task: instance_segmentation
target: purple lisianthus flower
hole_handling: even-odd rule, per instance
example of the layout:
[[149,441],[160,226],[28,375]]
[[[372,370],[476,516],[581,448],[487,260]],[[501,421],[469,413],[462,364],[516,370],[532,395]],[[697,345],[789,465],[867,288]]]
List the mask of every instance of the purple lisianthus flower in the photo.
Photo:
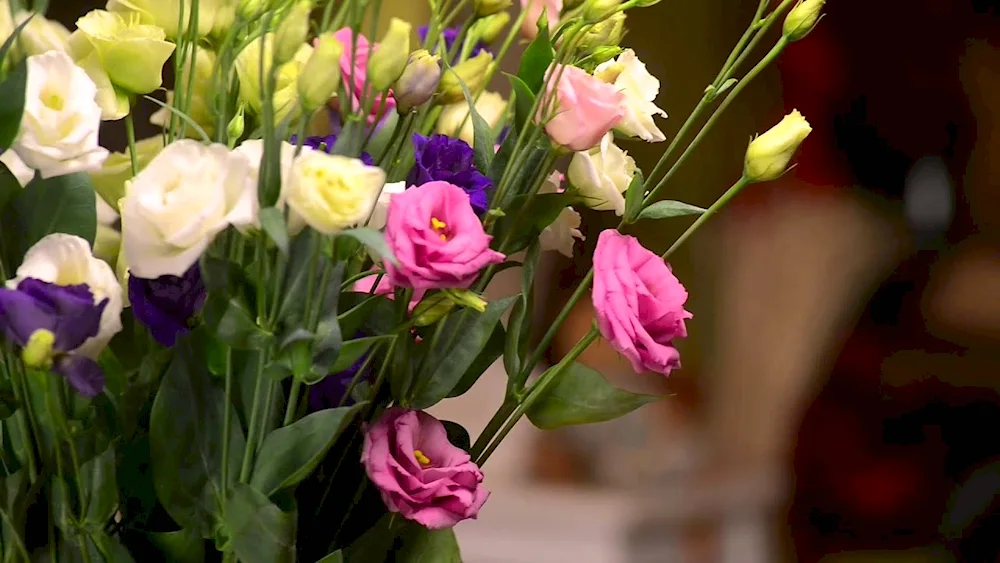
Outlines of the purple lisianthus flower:
[[[332,135],[306,137],[303,141],[303,146],[331,154],[334,147],[337,141],[337,135],[331,134]],[[371,166],[375,165],[373,157],[368,152],[362,152],[359,158],[366,165]],[[292,136],[289,142],[293,145],[297,143],[297,136]]]
[[469,195],[472,206],[478,215],[484,213],[488,210],[489,199],[487,191],[492,185],[491,180],[475,168],[473,149],[464,141],[439,134],[429,137],[413,134],[415,164],[407,177],[407,185],[419,186],[432,181],[444,181],[460,187]]
[[96,396],[104,387],[104,375],[97,363],[84,356],[72,355],[73,351],[99,332],[101,316],[107,304],[108,298],[95,305],[93,294],[86,285],[62,286],[27,277],[19,283],[16,289],[0,288],[0,330],[9,341],[21,347],[29,345],[33,336],[41,330],[52,334],[51,348],[43,351],[46,360],[51,360],[53,369],[65,377],[80,394],[90,397]]
[[[445,43],[445,52],[450,52],[455,42],[458,38],[459,32],[459,28],[446,28],[443,32]],[[477,55],[482,51],[486,49],[486,45],[481,42],[477,42],[473,47],[470,56],[473,57]],[[418,29],[418,34],[422,43],[426,43],[427,35],[429,30],[428,26],[420,26]],[[456,61],[460,53],[456,53]]]
[[[355,403],[351,396],[346,396],[351,383],[357,375],[367,357],[366,353],[347,369],[342,372],[331,374],[321,381],[309,388],[308,403],[308,410],[312,412],[339,407],[343,401],[343,406],[349,406]],[[370,370],[366,369],[366,373],[362,375],[362,380],[369,378],[371,374]]]
[[205,300],[206,292],[197,262],[180,277],[168,275],[153,279],[140,278],[136,276],[130,276],[128,284],[128,293],[134,315],[141,323],[149,328],[154,339],[163,346],[169,347],[174,345],[178,336],[185,334],[189,331],[191,320],[201,308]]

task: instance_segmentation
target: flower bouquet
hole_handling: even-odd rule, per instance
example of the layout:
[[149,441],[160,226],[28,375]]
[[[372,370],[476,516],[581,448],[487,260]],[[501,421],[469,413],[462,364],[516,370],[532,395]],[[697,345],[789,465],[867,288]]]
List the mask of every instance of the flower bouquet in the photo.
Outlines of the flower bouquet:
[[[681,364],[672,340],[686,336],[686,292],[665,259],[741,188],[782,175],[810,127],[797,112],[750,143],[742,176],[707,210],[660,197],[675,172],[745,86],[784,49],[815,26],[824,0],[760,2],[755,18],[655,167],[644,175],[619,144],[666,140],[656,121],[666,116],[655,102],[660,84],[631,49],[620,47],[627,15],[657,0],[524,0],[515,17],[509,0],[430,0],[430,21],[417,32],[398,18],[375,43],[382,0],[113,0],[80,18],[72,32],[43,16],[45,2],[4,1],[0,100],[0,314],[0,549],[3,561],[459,562],[454,525],[475,517],[490,495],[484,465],[520,418],[544,430],[613,419],[660,398],[618,390],[576,358],[602,336],[639,371],[666,375]],[[541,253],[551,249],[572,256],[580,231],[580,205],[616,213],[621,225],[599,234],[592,268],[550,327],[532,327],[534,274]],[[425,409],[465,393],[494,362],[501,362],[510,380],[495,417],[474,441],[459,423],[435,419]],[[531,376],[571,308],[586,295],[593,300],[597,321],[571,352],[536,378]],[[625,233],[634,223],[696,215],[695,223],[660,257]],[[498,271],[521,270],[521,293],[487,302],[482,294]],[[101,122],[124,119],[129,148],[114,155],[97,143]],[[141,104],[156,104],[162,133],[137,141],[132,114]],[[498,75],[498,65],[521,37],[527,45],[516,74]],[[165,64],[172,66],[173,88],[160,98]],[[755,55],[761,41],[775,42],[763,58]],[[489,90],[509,84],[509,98]]]

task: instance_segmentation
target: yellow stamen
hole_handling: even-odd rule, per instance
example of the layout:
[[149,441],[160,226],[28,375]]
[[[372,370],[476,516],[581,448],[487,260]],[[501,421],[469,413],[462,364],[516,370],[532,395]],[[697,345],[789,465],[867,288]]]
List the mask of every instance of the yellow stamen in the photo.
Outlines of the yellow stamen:
[[447,227],[446,223],[439,220],[435,217],[431,217],[431,225],[434,230],[442,230]]
[[414,450],[414,456],[421,465],[426,466],[431,464],[431,460],[427,457],[419,450]]

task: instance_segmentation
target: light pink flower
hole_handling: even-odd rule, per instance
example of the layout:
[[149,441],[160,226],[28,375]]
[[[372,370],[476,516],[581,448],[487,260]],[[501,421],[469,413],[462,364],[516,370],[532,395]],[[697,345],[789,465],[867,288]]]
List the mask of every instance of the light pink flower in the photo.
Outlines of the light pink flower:
[[390,202],[385,233],[387,242],[399,264],[385,263],[389,283],[395,286],[419,289],[452,288],[469,288],[484,267],[502,262],[506,257],[490,248],[491,237],[485,233],[465,191],[449,182],[433,181],[395,195]]
[[560,13],[563,7],[563,0],[521,0],[522,10],[527,10],[527,14],[523,20],[521,31],[524,36],[532,39],[536,37],[538,29],[537,23],[544,9],[546,13],[546,17],[550,33],[554,33],[559,22]]
[[588,150],[599,144],[601,140],[625,115],[623,107],[624,97],[615,87],[592,76],[579,68],[566,65],[553,65],[548,72],[554,73],[558,80],[550,80],[545,100],[550,98],[555,89],[554,103],[540,103],[538,119],[550,118],[544,125],[547,134],[554,142],[576,152]]
[[361,457],[361,462],[368,476],[378,489],[388,509],[433,530],[451,527],[463,520],[476,517],[490,493],[481,486],[483,474],[465,451],[450,444],[443,423],[423,412],[394,407],[387,410],[377,422],[366,429]]
[[592,296],[600,332],[615,349],[629,359],[636,373],[652,371],[668,376],[672,369],[680,367],[679,352],[671,345],[674,339],[687,337],[685,321],[693,316],[683,308],[689,294],[660,257],[646,249],[633,237],[623,235],[614,230],[605,230],[600,234],[594,256],[594,282]]
[[[361,107],[361,100],[367,79],[367,70],[369,57],[377,46],[370,43],[364,35],[359,33],[357,37],[357,53],[354,59],[354,66],[353,75],[351,68],[353,43],[352,32],[351,28],[345,27],[334,33],[334,37],[344,48],[340,60],[342,79],[348,94],[351,98],[350,102],[355,110]],[[377,92],[368,119],[369,124],[374,123],[380,111],[386,115],[397,106],[391,89],[384,98]],[[340,100],[335,99],[330,101],[339,109]],[[385,109],[381,109],[384,103]]]
[[[359,293],[373,293],[375,295],[384,295],[391,299],[395,297],[394,289],[387,276],[383,275],[380,279],[377,275],[372,275],[354,283],[352,290]],[[407,309],[412,312],[421,299],[425,296],[426,290],[419,289],[414,291]],[[372,287],[375,283],[375,279],[379,279],[378,285],[375,288],[374,292],[372,292]]]

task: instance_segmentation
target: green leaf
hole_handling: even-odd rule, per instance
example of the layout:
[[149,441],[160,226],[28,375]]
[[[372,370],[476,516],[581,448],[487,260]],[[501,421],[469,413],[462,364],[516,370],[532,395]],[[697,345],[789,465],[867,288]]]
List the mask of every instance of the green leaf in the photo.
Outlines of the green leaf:
[[[537,241],[529,246],[523,263],[522,274],[522,291],[520,300],[515,304],[509,319],[507,332],[503,355],[505,369],[509,377],[519,377],[523,360],[527,354],[527,349],[530,343],[531,331],[531,325],[529,317],[533,310],[534,280],[535,272],[540,256],[540,246]],[[522,387],[524,382],[518,379],[517,388]]]
[[372,313],[380,303],[384,304],[391,301],[383,296],[369,296],[366,294],[344,294],[341,299],[345,299],[349,296],[360,296],[363,300],[337,316],[341,329],[344,334],[353,335],[357,333],[368,319],[371,317]]
[[417,380],[420,384],[418,394],[413,398],[412,407],[416,409],[428,408],[448,396],[465,374],[487,344],[503,314],[519,296],[513,296],[489,303],[484,313],[478,314],[468,309],[463,309],[461,313],[451,316],[442,332],[442,342],[446,343],[439,349],[431,351]]
[[289,255],[289,242],[288,231],[282,211],[275,207],[268,207],[260,210],[260,223],[263,230],[285,256]]
[[[637,394],[618,389],[606,381],[600,373],[579,363],[571,363],[527,410],[528,419],[537,427],[544,430],[550,430],[566,426],[602,422],[615,419],[662,398],[657,396]],[[558,369],[558,365],[549,369]]]
[[245,563],[293,563],[295,559],[296,517],[295,512],[286,512],[271,502],[267,496],[248,485],[240,483],[235,483],[225,504],[225,522],[233,550],[239,560]]
[[520,195],[514,198],[510,207],[514,212],[500,220],[495,240],[503,240],[513,230],[506,250],[508,255],[526,249],[550,225],[555,221],[565,208],[580,201],[580,197],[574,193],[568,192],[538,194],[528,203],[528,195]]
[[343,552],[339,550],[324,557],[315,563],[344,563]]
[[537,94],[543,88],[545,80],[545,74],[555,57],[555,52],[551,42],[547,25],[542,21],[546,18],[540,18],[539,33],[526,49],[522,57],[517,75],[533,93]]
[[429,530],[416,524],[409,526],[406,532],[402,536],[402,545],[396,556],[395,563],[461,563],[460,549],[453,529]]
[[641,209],[642,203],[645,196],[644,183],[642,171],[637,169],[635,174],[626,192],[625,200],[626,202],[624,216],[626,222],[630,223],[635,221]]
[[333,374],[342,372],[348,369],[366,354],[376,342],[386,339],[384,335],[379,337],[370,337],[350,340],[344,342],[337,359],[329,368],[327,372]]
[[251,485],[269,496],[282,489],[293,486],[309,476],[357,413],[364,402],[348,407],[322,410],[309,415],[291,425],[274,430],[264,439],[255,463]]
[[396,265],[397,262],[391,250],[388,246],[382,233],[374,229],[366,227],[359,227],[341,232],[338,236],[347,236],[355,239],[364,245],[371,251],[384,260]]
[[691,215],[702,215],[706,210],[702,208],[681,202],[670,200],[664,200],[652,204],[641,211],[638,216],[638,220],[649,219],[659,219]]
[[459,82],[469,108],[471,120],[473,124],[474,138],[474,160],[476,169],[486,171],[490,170],[491,163],[494,155],[494,149],[496,141],[490,126],[479,113],[475,106],[475,101],[469,91],[467,86],[459,78]]
[[273,335],[265,331],[255,323],[249,311],[235,298],[229,298],[225,295],[210,295],[203,309],[203,314],[207,325],[212,328],[212,332],[223,342],[236,349],[251,350],[262,349],[266,347]]
[[469,433],[464,427],[457,423],[445,420],[441,422],[445,428],[449,442],[453,445],[462,449],[468,452],[471,448],[471,439]]
[[32,13],[19,25],[12,32],[6,39],[0,47],[0,63],[3,63],[11,49],[15,41],[20,35],[23,30],[35,15]]
[[8,168],[0,161],[0,211],[21,192],[23,188],[18,180]]
[[280,305],[278,317],[287,327],[297,328],[301,326],[305,317],[304,309],[309,287],[309,279],[312,275],[313,290],[316,291],[316,286],[321,275],[321,259],[316,255],[318,243],[318,238],[314,232],[309,229],[296,236],[291,242],[288,261],[283,282],[283,298]]
[[[27,77],[27,70],[26,63],[19,63],[0,85],[0,153],[10,149],[16,138],[20,128],[25,102],[25,89]],[[7,41],[13,40],[13,34]]]
[[491,365],[503,355],[506,336],[502,322],[497,324],[485,346],[465,373],[448,395],[449,398],[455,397],[465,394],[480,378]]
[[[535,103],[536,96],[525,82],[520,77],[505,73],[511,83],[512,89],[515,96],[515,124],[517,131],[524,131],[525,124],[531,122],[531,110]],[[508,135],[508,139],[516,138],[518,135]]]
[[312,376],[321,378],[331,373],[331,367],[337,360],[341,352],[343,336],[338,314],[341,282],[344,270],[344,263],[340,262],[333,267],[327,288],[318,288],[326,291],[321,314],[317,327],[313,348]]
[[65,532],[73,531],[75,527],[74,506],[69,487],[64,478],[57,476],[51,480],[51,496],[50,500],[53,520],[57,528]]
[[205,368],[204,361],[193,353],[190,340],[199,338],[197,330],[176,347],[176,355],[167,370],[153,404],[150,416],[150,446],[155,489],[160,502],[173,519],[184,528],[190,528],[205,539],[211,537],[221,517],[225,488],[238,477],[245,440],[240,424],[234,421],[230,429],[228,464],[229,484],[222,483],[222,433],[226,396],[222,390],[214,386]]
[[113,515],[118,506],[118,489],[115,476],[115,452],[113,446],[109,445],[100,455],[84,463],[79,470],[84,489],[87,509],[83,524],[86,529],[92,533],[101,531]]
[[18,194],[13,203],[18,230],[21,256],[33,245],[42,238],[52,233],[65,233],[79,236],[92,245],[96,232],[96,196],[89,178],[84,172],[44,179],[37,177]]
[[148,533],[147,538],[161,553],[165,561],[180,563],[203,563],[205,559],[205,547],[204,540],[197,534],[188,529],[184,529],[171,532]]

